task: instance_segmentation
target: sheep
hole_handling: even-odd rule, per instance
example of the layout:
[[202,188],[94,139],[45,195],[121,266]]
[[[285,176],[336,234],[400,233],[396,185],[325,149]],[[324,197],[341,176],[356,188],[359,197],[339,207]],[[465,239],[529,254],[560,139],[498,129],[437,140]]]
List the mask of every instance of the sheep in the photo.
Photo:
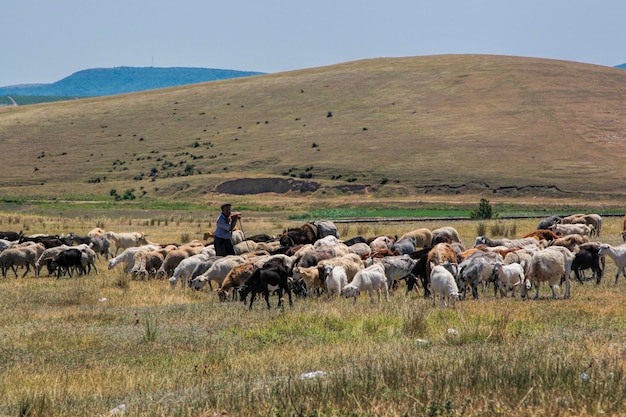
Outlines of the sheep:
[[430,281],[430,285],[433,298],[433,306],[437,305],[436,304],[437,293],[440,296],[442,307],[447,307],[447,302],[454,306],[455,302],[459,297],[459,290],[455,280],[455,271],[457,266],[449,261],[446,261],[442,264],[438,265],[431,265]]
[[594,227],[589,225],[583,224],[555,224],[549,228],[558,235],[565,236],[573,234],[577,234],[583,236],[590,236],[594,230]]
[[135,247],[152,244],[146,238],[145,234],[137,232],[117,233],[110,231],[105,234],[108,239],[114,243],[116,247],[114,254],[116,256],[119,249],[127,249],[131,247]]
[[292,269],[292,275],[294,279],[294,283],[305,282],[307,290],[314,289],[312,288],[323,289],[323,282],[321,281],[320,272],[317,266],[305,267],[297,266]]
[[532,252],[527,249],[523,248],[512,252],[507,253],[504,259],[504,265],[515,263],[517,263],[521,265],[526,276],[530,270],[530,266],[532,259],[532,253],[537,252],[532,250]]
[[522,287],[522,298],[526,298],[527,292],[531,283],[534,283],[536,288],[535,299],[539,298],[539,286],[541,282],[548,281],[552,292],[552,298],[557,299],[555,289],[559,284],[562,278],[565,278],[566,288],[563,298],[570,298],[569,277],[565,275],[565,259],[563,253],[556,250],[544,249],[533,254],[529,275],[526,276],[524,284]]
[[[346,272],[348,283],[353,279],[357,272],[361,270],[364,266],[362,261],[358,255],[354,254],[348,254],[343,256],[320,260],[317,265],[323,269],[326,265],[335,266],[342,266]],[[322,281],[325,279],[322,277]]]
[[535,237],[529,237],[517,239],[509,239],[505,238],[499,239],[491,239],[485,236],[478,236],[475,241],[474,247],[476,247],[483,244],[487,246],[493,247],[498,246],[504,246],[508,248],[519,248],[528,245],[537,244],[539,240]]
[[478,251],[468,257],[458,265],[458,278],[462,293],[464,298],[467,289],[470,288],[474,299],[479,299],[478,289],[478,285],[482,283],[483,293],[488,284],[492,279],[493,273],[493,267],[496,262],[503,262],[502,256],[495,252],[486,252]]
[[585,269],[590,269],[593,271],[593,275],[596,280],[596,285],[599,285],[602,279],[605,260],[605,256],[600,256],[599,253],[600,244],[596,242],[586,243],[578,247],[578,251],[576,253],[571,267],[575,274],[576,279],[582,284],[584,277],[582,273]]
[[387,282],[383,266],[379,264],[374,264],[358,272],[350,283],[343,287],[341,294],[346,298],[353,298],[353,305],[354,305],[360,292],[367,290],[369,294],[371,303],[374,303],[373,293],[375,289],[378,294],[378,302],[380,302],[381,292],[384,291],[386,301],[389,301]]
[[154,245],[145,245],[137,247],[131,247],[126,249],[119,255],[109,260],[108,265],[108,269],[111,270],[117,265],[121,263],[126,263],[125,272],[128,273],[131,271],[134,265],[134,256],[137,251],[151,251],[159,249]]
[[2,274],[4,278],[7,278],[7,272],[10,267],[13,271],[17,279],[18,276],[16,266],[25,266],[26,270],[22,276],[23,279],[30,271],[31,265],[36,272],[35,264],[38,257],[37,250],[28,246],[26,247],[21,247],[9,248],[0,253],[0,266],[2,270]]
[[571,234],[555,239],[549,243],[549,246],[562,246],[568,249],[573,252],[576,250],[576,247],[588,242],[589,240],[587,236],[582,236],[578,234]]
[[181,280],[181,286],[184,286],[184,280],[189,280],[194,272],[198,267],[201,264],[209,260],[212,256],[201,253],[199,253],[186,258],[181,260],[174,270],[171,277],[168,280],[172,288],[175,288],[178,280]]
[[155,251],[137,251],[134,256],[134,265],[130,272],[134,277],[143,280],[147,278],[156,278],[157,271],[162,265],[166,252],[163,248]]
[[601,244],[599,248],[598,254],[602,256],[606,254],[613,260],[616,265],[617,269],[615,279],[615,284],[617,284],[618,278],[621,272],[626,279],[626,245],[614,246],[607,244]]
[[338,238],[332,235],[328,235],[314,242],[313,245],[316,248],[326,247],[329,246],[333,246],[339,243],[340,243]]
[[324,266],[325,284],[329,299],[340,295],[342,290],[348,283],[347,277],[345,269],[341,266],[333,266],[329,264]]
[[57,255],[63,251],[71,247],[67,245],[61,245],[53,248],[45,249],[41,255],[38,258],[35,264],[36,275],[40,275],[39,274],[45,262],[48,267],[48,272],[50,276],[53,271],[51,264],[52,259]]
[[191,256],[189,250],[182,248],[178,248],[172,250],[167,253],[160,268],[158,269],[157,274],[157,278],[162,279],[169,275],[170,277],[174,272],[175,268],[185,259]]
[[351,253],[357,254],[361,259],[368,257],[371,255],[371,250],[370,246],[366,243],[362,242],[358,242],[348,246],[348,251]]
[[458,231],[454,227],[448,226],[443,227],[439,228],[432,231],[432,235],[433,237],[430,246],[434,247],[436,245],[440,243],[454,243],[452,242],[462,243],[459,237]]
[[[391,288],[394,282],[405,278],[410,275],[418,260],[413,259],[408,255],[401,255],[399,256],[392,256],[375,259],[374,262],[383,266],[387,280],[387,287]],[[407,289],[406,293],[408,293],[408,285]]]
[[219,258],[213,262],[209,269],[204,273],[196,277],[189,281],[189,286],[196,290],[200,290],[208,283],[212,291],[212,286],[211,281],[215,281],[221,286],[228,273],[236,266],[245,263],[246,259],[240,256],[232,255],[223,257]]
[[372,240],[369,244],[371,251],[375,251],[379,250],[390,249],[395,240],[388,236],[384,235],[383,236],[379,236]]
[[410,238],[414,243],[416,247],[422,248],[431,246],[432,240],[433,235],[431,230],[427,228],[420,228],[407,232],[400,236],[399,240],[406,238]]
[[106,233],[105,230],[99,227],[96,227],[88,232],[87,235],[87,236],[91,237],[100,236],[105,236]]
[[509,264],[504,264],[501,262],[496,262],[493,268],[493,272],[496,279],[497,286],[502,297],[507,297],[509,291],[511,291],[513,299],[515,297],[515,289],[525,281],[525,276],[523,267],[518,263],[514,262]]
[[258,267],[254,261],[249,261],[236,266],[231,269],[226,276],[220,287],[216,290],[220,301],[226,301],[228,292],[231,289],[239,289],[254,272]]

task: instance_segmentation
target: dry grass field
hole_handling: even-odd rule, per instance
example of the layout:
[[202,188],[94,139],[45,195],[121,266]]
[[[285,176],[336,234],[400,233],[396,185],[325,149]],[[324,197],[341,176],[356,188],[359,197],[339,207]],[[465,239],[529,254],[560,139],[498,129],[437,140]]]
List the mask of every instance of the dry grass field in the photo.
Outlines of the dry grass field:
[[[85,233],[97,225],[111,231],[144,231],[153,242],[188,242],[213,228],[219,205],[227,200],[244,213],[242,225],[246,234],[277,234],[319,213],[332,220],[367,217],[367,213],[454,213],[473,207],[484,196],[501,212],[543,216],[575,212],[624,213],[626,145],[626,74],[625,70],[561,61],[511,57],[457,55],[359,61],[325,67],[124,95],[0,109],[0,229],[49,234]],[[501,299],[489,292],[445,310],[415,292],[405,296],[403,287],[393,293],[389,302],[371,305],[365,295],[353,306],[349,300],[320,297],[296,299],[292,308],[266,310],[261,302],[250,311],[239,302],[220,302],[213,292],[170,287],[164,280],[137,281],[100,259],[96,275],[57,279],[44,275],[0,278],[0,416],[312,416],[582,416],[623,415],[626,404],[626,313],[623,276],[614,284],[616,267],[609,258],[602,284],[573,282],[570,300],[552,300],[545,285],[539,300]],[[456,226],[465,244],[471,247],[481,225],[495,238],[503,227],[517,237],[536,228],[538,218],[517,220],[463,221],[432,220],[337,223],[342,237],[400,234],[419,227]],[[606,217],[601,241],[619,245],[622,218]]]
[[[623,295],[626,285],[623,277],[614,285],[615,266],[609,258],[601,285],[572,283],[572,297],[568,300],[552,300],[545,285],[538,300],[494,298],[491,292],[481,294],[479,299],[459,302],[454,309],[443,309],[417,292],[405,296],[403,287],[392,293],[390,301],[372,305],[363,295],[353,307],[351,300],[319,298],[296,299],[292,308],[267,310],[260,302],[250,311],[239,302],[222,302],[210,291],[172,290],[166,280],[133,281],[117,268],[108,271],[104,259],[98,263],[98,274],[72,278],[34,277],[0,279],[0,416],[108,416],[123,403],[128,416],[455,416],[516,415],[586,416],[621,415],[626,405],[626,308]],[[179,217],[134,213],[134,217],[111,211],[109,217],[36,216],[7,213],[0,215],[0,230],[28,229],[30,233],[83,233],[97,225],[116,231],[142,230],[157,242],[193,238],[207,224],[204,216]],[[472,245],[479,223],[472,221],[406,223],[340,224],[340,233],[347,238],[357,235],[398,234],[420,227],[456,226],[465,245]],[[277,233],[294,222],[252,215],[244,221],[248,233]],[[504,226],[519,236],[535,228],[538,219],[484,222],[488,232],[496,225]],[[606,218],[601,241],[620,244],[621,218]]]

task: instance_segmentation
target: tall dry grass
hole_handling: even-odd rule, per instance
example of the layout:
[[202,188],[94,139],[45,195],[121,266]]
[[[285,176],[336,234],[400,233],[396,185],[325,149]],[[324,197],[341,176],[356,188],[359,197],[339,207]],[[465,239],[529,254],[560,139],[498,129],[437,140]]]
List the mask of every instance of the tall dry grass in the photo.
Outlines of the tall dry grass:
[[[0,416],[47,416],[105,415],[123,403],[129,416],[292,415],[469,416],[482,415],[620,415],[625,405],[626,308],[622,300],[626,279],[613,286],[615,267],[608,259],[606,277],[600,286],[573,283],[571,300],[550,300],[548,289],[543,287],[540,300],[496,299],[487,291],[479,299],[459,302],[455,309],[442,309],[415,292],[405,297],[403,287],[392,294],[390,302],[372,305],[363,296],[354,307],[348,300],[319,298],[297,299],[293,308],[266,310],[261,302],[250,311],[238,302],[219,303],[217,296],[208,291],[172,290],[165,281],[121,281],[124,275],[117,268],[108,272],[102,259],[98,275],[56,279],[47,276],[0,280],[0,393]],[[398,234],[416,227],[440,227],[440,222],[393,225],[344,225],[346,235]],[[190,233],[202,219],[196,218],[189,222],[168,221],[168,226],[151,226],[150,233],[160,240],[176,239],[185,229]],[[57,221],[56,231],[86,229],[91,225],[82,219],[24,218],[17,223],[44,224]],[[607,218],[602,241],[619,244],[620,220]],[[452,222],[469,246],[476,235],[476,222]],[[518,234],[535,227],[535,220],[515,222]],[[266,220],[249,220],[250,231],[267,226]],[[105,219],[103,225],[124,226],[126,219]]]

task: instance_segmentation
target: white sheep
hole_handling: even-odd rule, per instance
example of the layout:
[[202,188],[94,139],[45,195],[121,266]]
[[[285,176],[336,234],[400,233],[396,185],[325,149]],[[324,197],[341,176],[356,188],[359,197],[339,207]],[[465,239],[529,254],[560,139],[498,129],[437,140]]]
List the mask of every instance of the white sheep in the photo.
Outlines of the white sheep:
[[433,297],[433,306],[437,305],[436,304],[437,293],[440,295],[442,307],[446,307],[448,302],[453,306],[455,302],[459,297],[459,291],[454,274],[450,270],[456,268],[456,265],[448,261],[447,261],[439,265],[431,265],[430,286]]
[[116,248],[114,255],[117,255],[119,249],[127,249],[131,247],[135,247],[152,244],[146,238],[145,234],[138,232],[115,233],[115,232],[110,231],[105,234],[107,238],[115,244]]
[[216,260],[212,264],[206,272],[194,278],[189,282],[189,286],[194,289],[200,290],[208,283],[212,291],[211,281],[215,281],[220,286],[230,271],[236,266],[244,263],[248,260],[240,256],[234,255],[229,255]]
[[111,270],[117,265],[122,263],[126,263],[125,272],[128,273],[132,270],[135,261],[134,256],[137,251],[151,251],[159,249],[154,245],[143,245],[143,246],[127,248],[119,255],[113,258],[108,261],[108,269]]
[[353,305],[355,304],[358,296],[361,291],[368,291],[371,303],[374,303],[373,293],[375,289],[378,294],[378,300],[380,303],[381,292],[384,291],[386,301],[389,301],[387,282],[383,266],[379,264],[375,264],[359,271],[350,283],[343,287],[341,291],[345,298],[353,298]]
[[507,297],[509,291],[511,291],[513,299],[515,297],[515,292],[517,287],[522,284],[525,280],[524,268],[519,263],[515,262],[508,264],[504,264],[500,262],[496,262],[493,268],[493,272],[496,278],[496,283],[502,297]]
[[209,260],[212,256],[201,253],[187,258],[182,260],[175,269],[172,275],[169,279],[169,283],[174,289],[179,279],[182,287],[184,285],[184,281],[189,279],[193,273],[200,264]]
[[333,297],[337,296],[341,294],[341,290],[346,286],[348,282],[346,272],[344,268],[340,266],[325,265],[324,270],[326,278],[325,279],[325,284],[327,291],[329,297]]
[[617,269],[615,279],[615,285],[617,282],[620,272],[626,277],[626,245],[613,246],[608,244],[601,244],[598,253],[600,255],[608,255],[613,260],[616,265]]

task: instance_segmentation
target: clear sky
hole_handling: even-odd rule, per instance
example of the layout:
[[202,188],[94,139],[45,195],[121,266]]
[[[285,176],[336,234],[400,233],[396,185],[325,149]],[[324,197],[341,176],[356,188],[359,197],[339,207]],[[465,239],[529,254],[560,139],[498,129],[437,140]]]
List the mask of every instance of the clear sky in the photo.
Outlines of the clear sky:
[[549,58],[611,66],[626,63],[626,0],[283,0],[5,0],[0,8],[0,86],[28,83],[51,83],[84,69],[122,66],[155,67],[198,67],[273,72],[309,68],[368,58],[456,54],[491,54]]

